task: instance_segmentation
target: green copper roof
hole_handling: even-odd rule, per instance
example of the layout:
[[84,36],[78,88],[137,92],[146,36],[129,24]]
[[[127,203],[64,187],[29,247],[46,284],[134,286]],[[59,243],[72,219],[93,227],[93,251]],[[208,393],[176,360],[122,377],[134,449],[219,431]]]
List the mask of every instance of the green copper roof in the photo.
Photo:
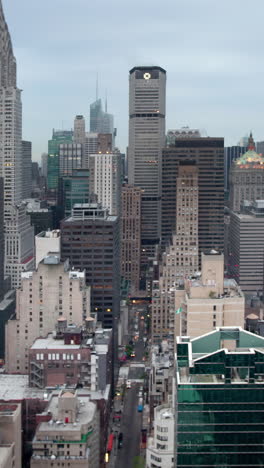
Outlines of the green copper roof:
[[252,163],[253,164],[264,164],[264,158],[262,154],[258,154],[255,150],[251,149],[250,149],[235,161],[236,165],[243,165]]

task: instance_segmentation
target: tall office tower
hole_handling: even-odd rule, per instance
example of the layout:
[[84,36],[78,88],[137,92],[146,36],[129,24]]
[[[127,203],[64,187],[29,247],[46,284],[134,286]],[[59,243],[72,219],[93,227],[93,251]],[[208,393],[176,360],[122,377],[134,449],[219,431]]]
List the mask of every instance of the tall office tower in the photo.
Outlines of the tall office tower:
[[48,153],[42,153],[41,158],[41,173],[44,178],[47,178],[47,173],[48,157]]
[[100,98],[93,102],[90,106],[90,132],[93,133],[99,133],[101,130],[101,124],[103,111],[102,106],[102,102]]
[[98,133],[90,132],[86,132],[85,142],[84,147],[83,166],[84,169],[89,169],[89,155],[94,154],[98,153]]
[[22,185],[21,189],[22,193],[21,195],[22,199],[30,198],[31,197],[32,187],[32,142],[22,140]]
[[90,186],[89,178],[89,170],[83,169],[77,169],[79,170],[74,170],[71,176],[60,178],[59,189],[59,205],[64,208],[64,216],[67,217],[71,215],[72,209],[75,204],[85,203],[89,203],[90,199],[90,191],[89,184]]
[[162,211],[161,217],[162,231],[162,243],[164,247],[170,241],[171,237],[176,228],[177,201],[176,194],[177,189],[176,182],[180,163],[195,164],[198,169],[198,185],[199,189],[198,210],[198,227],[199,253],[215,248],[223,250],[224,244],[224,138],[218,138],[187,136],[185,134],[180,137],[176,136],[162,152],[162,173],[161,177]]
[[121,193],[121,223],[120,227],[121,231],[121,276],[130,282],[131,286],[131,292],[135,292],[139,290],[140,274],[140,260],[141,238],[141,200],[142,192],[140,188],[128,185],[123,185]]
[[254,202],[245,202],[244,206],[242,205],[241,213],[231,212],[229,231],[229,247],[228,266],[231,276],[235,278],[244,293],[250,296],[257,295],[262,296],[264,292],[264,214],[264,200],[257,200]]
[[163,254],[159,280],[153,281],[152,318],[152,342],[159,342],[168,337],[170,330],[171,315],[175,313],[174,296],[176,287],[182,285],[185,279],[197,272],[199,264],[198,247],[198,168],[193,165],[179,165],[179,170],[177,180],[177,215],[176,234],[173,235],[172,242]]
[[62,259],[69,258],[72,266],[76,269],[86,269],[86,282],[92,286],[92,291],[91,302],[92,312],[97,312],[98,316],[98,320],[102,322],[105,328],[115,328],[116,322],[115,318],[119,317],[120,295],[120,281],[119,224],[118,217],[114,216],[110,216],[108,210],[102,207],[98,204],[82,204],[73,206],[72,214],[73,215],[61,221],[61,253]]
[[78,143],[64,143],[59,145],[59,151],[58,149],[59,159],[59,177],[68,176],[72,175],[73,171],[77,169],[82,169],[82,144]]
[[0,112],[1,116],[0,131],[0,139],[1,143],[0,152],[0,175],[4,180],[4,212],[5,234],[5,271],[6,275],[11,276],[12,287],[18,287],[20,283],[20,273],[33,265],[34,258],[33,245],[33,229],[30,225],[30,219],[26,213],[26,206],[21,204],[22,194],[22,173],[23,169],[22,150],[22,114],[21,91],[17,88],[16,81],[16,61],[13,53],[11,40],[7,25],[5,21],[2,6],[0,1],[0,48],[1,52],[0,59]]
[[115,132],[114,123],[114,116],[107,112],[107,101],[105,104],[105,111],[103,110],[102,101],[100,98],[90,105],[90,132],[101,133],[111,133],[114,141]]
[[74,131],[73,138],[75,143],[79,143],[83,145],[85,142],[85,121],[84,116],[80,115],[76,115],[74,122]]
[[141,187],[143,191],[142,198],[141,239],[141,261],[142,269],[147,263],[148,257],[154,254],[155,246],[160,240],[160,174],[161,152],[165,144],[165,110],[166,88],[166,71],[162,68],[157,66],[145,67],[135,67],[130,70],[129,87],[129,136],[128,159],[128,180],[129,184]]
[[103,154],[93,154],[89,156],[90,179],[90,193],[96,195],[98,202],[102,204],[102,206],[108,209],[110,215],[120,216],[121,202],[121,159],[120,152],[117,151],[113,153]]
[[228,195],[230,188],[230,169],[231,167],[233,162],[239,158],[247,151],[247,147],[236,145],[237,146],[225,147],[224,150],[224,175],[225,191]]
[[4,264],[5,258],[4,251],[5,253],[4,226],[4,183],[3,178],[0,178],[0,303],[4,295]]
[[177,337],[175,384],[174,398],[175,402],[175,425],[174,464],[177,468],[190,467],[212,467],[217,468],[230,467],[237,468],[244,467],[251,468],[263,465],[264,453],[263,441],[264,437],[263,415],[264,407],[263,359],[264,347],[264,338],[243,330],[239,327],[230,327],[226,326],[218,328],[210,333],[191,340],[185,336]]
[[73,132],[68,130],[53,130],[52,139],[48,141],[48,151],[47,174],[47,188],[55,193],[58,189],[59,173],[59,145],[65,143],[71,143],[73,139]]
[[62,316],[71,324],[82,325],[84,318],[90,315],[90,288],[85,286],[85,271],[80,271],[70,270],[68,261],[60,262],[58,255],[50,254],[40,262],[36,271],[26,272],[22,274],[22,287],[17,292],[17,307],[15,320],[9,320],[6,326],[6,349],[5,356],[7,373],[29,374],[28,364],[29,350],[37,337],[46,337],[48,333],[52,332],[55,328],[58,318]]
[[250,136],[248,146],[248,151],[235,161],[234,161],[230,171],[230,207],[232,211],[239,212],[244,200],[253,201],[258,199],[263,200],[264,198],[264,156],[255,152],[255,144],[251,133]]

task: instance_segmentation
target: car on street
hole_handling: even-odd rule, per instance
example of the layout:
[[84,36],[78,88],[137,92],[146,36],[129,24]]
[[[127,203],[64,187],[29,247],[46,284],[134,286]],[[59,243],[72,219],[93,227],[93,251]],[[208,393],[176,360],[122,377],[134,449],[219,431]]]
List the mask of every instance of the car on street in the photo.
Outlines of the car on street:
[[123,433],[121,433],[123,432],[119,433],[118,438],[118,449],[121,448],[122,448],[123,442]]
[[127,380],[126,384],[126,388],[129,389],[131,388],[131,380]]

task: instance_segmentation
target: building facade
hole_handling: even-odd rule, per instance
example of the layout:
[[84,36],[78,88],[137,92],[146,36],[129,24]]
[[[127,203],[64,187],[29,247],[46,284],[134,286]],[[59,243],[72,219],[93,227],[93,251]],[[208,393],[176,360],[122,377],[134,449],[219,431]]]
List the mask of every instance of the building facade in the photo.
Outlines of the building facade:
[[264,410],[264,390],[263,373],[264,339],[237,327],[227,327],[218,327],[215,331],[191,340],[187,336],[177,337],[177,351],[175,393],[175,428],[174,463],[177,468],[206,466],[219,468],[228,467],[252,467],[261,466],[264,456],[263,447],[264,433],[262,421],[262,414]]
[[84,145],[85,141],[85,121],[84,116],[80,115],[76,115],[74,122],[74,132],[73,139],[74,137],[74,142],[77,143]]
[[121,221],[120,225],[121,233],[121,276],[130,282],[132,292],[139,291],[140,281],[140,263],[141,241],[141,204],[142,190],[138,187],[127,185],[123,185],[121,193]]
[[175,422],[174,417],[174,413],[172,409],[169,405],[160,405],[155,408],[153,437],[149,437],[148,440],[146,455],[146,468],[152,468],[156,467],[161,468],[174,468],[174,426]]
[[263,296],[264,262],[264,200],[257,200],[243,205],[240,213],[231,212],[229,231],[229,274],[234,277],[244,293],[251,296],[256,295]]
[[101,203],[103,207],[107,208],[110,215],[120,216],[121,204],[121,158],[120,153],[116,151],[117,152],[104,154],[99,153],[90,155],[89,159],[90,181],[90,193],[96,195],[98,203]]
[[30,220],[26,213],[25,206],[21,204],[22,194],[23,155],[22,150],[22,114],[21,91],[17,88],[16,77],[16,61],[13,53],[11,40],[7,25],[5,21],[2,5],[0,5],[0,20],[1,30],[0,37],[1,49],[0,66],[1,70],[0,77],[0,111],[2,118],[0,125],[0,138],[1,142],[0,155],[0,177],[2,177],[4,182],[4,212],[5,234],[5,274],[11,277],[11,283],[14,288],[19,286],[20,282],[20,272],[31,267],[34,253],[32,239],[33,230],[30,226]]
[[255,200],[264,200],[264,155],[256,153],[254,140],[251,133],[250,135],[248,146],[248,151],[239,158],[234,161],[230,171],[230,209],[235,212],[240,212],[241,206],[245,200],[251,202]]
[[29,373],[28,364],[29,350],[37,337],[44,337],[55,329],[57,319],[61,316],[65,317],[69,324],[81,325],[86,316],[90,316],[90,288],[85,285],[85,271],[80,271],[70,270],[68,262],[61,263],[57,255],[49,255],[40,262],[36,271],[23,273],[21,288],[17,290],[16,317],[8,321],[6,325],[6,350],[5,354],[6,364],[6,371],[10,373],[25,374]]
[[59,145],[59,177],[70,176],[72,175],[74,170],[82,169],[82,144],[78,143],[63,143]]
[[198,185],[199,189],[198,206],[198,229],[199,253],[212,249],[220,249],[222,252],[224,245],[224,142],[223,138],[217,138],[190,136],[189,134],[174,139],[171,144],[162,150],[162,173],[161,177],[162,209],[161,217],[162,231],[162,245],[165,246],[170,242],[172,235],[176,231],[177,198],[176,196],[177,190],[176,182],[178,175],[179,164],[194,164],[198,170]]
[[61,222],[61,255],[64,260],[69,258],[71,266],[77,269],[86,269],[86,283],[92,286],[91,304],[92,312],[96,312],[99,320],[105,328],[112,328],[115,324],[115,318],[119,316],[120,300],[120,270],[119,221],[116,216],[110,216],[108,210],[97,204],[82,204],[75,205],[72,211],[72,215]]
[[31,169],[32,159],[32,144],[30,141],[26,141],[22,140],[22,199],[30,198],[31,197],[32,187],[32,173]]
[[73,170],[72,175],[67,176],[60,178],[59,185],[59,204],[63,207],[64,211],[64,216],[67,217],[71,215],[72,209],[75,204],[85,203],[89,203],[90,199],[90,173],[88,169],[79,169],[77,170]]
[[128,180],[129,184],[139,187],[143,190],[142,197],[141,238],[141,259],[142,267],[146,266],[148,257],[153,255],[155,249],[155,245],[159,243],[160,237],[160,179],[161,151],[165,144],[165,125],[166,103],[166,71],[162,68],[157,66],[149,67],[138,66],[131,69],[129,77],[129,136],[128,159]]
[[0,178],[0,303],[4,295],[4,276],[5,278],[4,270],[5,254],[4,256],[5,251],[4,248],[5,248],[4,227],[4,183],[3,178]]
[[[189,336],[192,338],[211,331],[220,326],[239,326],[244,328],[245,312],[245,298],[243,293],[234,279],[224,279],[224,259],[222,254],[213,251],[206,254],[202,254],[202,264],[201,273],[185,280],[185,285],[184,290],[180,289],[175,291],[175,303],[179,312],[174,318],[175,332],[175,336],[184,335]],[[178,295],[181,296],[180,306],[177,302]]]
[[152,327],[152,342],[160,342],[163,338],[167,338],[170,332],[171,312],[171,308],[174,314],[174,306],[175,289],[184,283],[185,279],[197,272],[199,266],[198,245],[198,168],[194,165],[179,165],[177,181],[176,226],[176,233],[172,237],[172,243],[166,247],[165,251],[162,255],[159,280],[154,280],[153,285],[153,294],[151,307],[152,317],[151,325]]

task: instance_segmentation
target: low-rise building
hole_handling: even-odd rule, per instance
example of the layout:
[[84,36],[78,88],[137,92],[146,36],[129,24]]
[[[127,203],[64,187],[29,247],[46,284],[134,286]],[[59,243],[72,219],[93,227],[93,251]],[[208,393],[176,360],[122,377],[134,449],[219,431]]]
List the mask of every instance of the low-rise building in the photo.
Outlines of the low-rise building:
[[154,411],[155,407],[164,403],[168,403],[169,396],[171,392],[172,385],[173,371],[173,367],[172,354],[169,349],[168,342],[163,341],[160,346],[154,346],[152,350],[151,357],[151,362],[149,378],[149,393],[150,415],[151,419],[153,419]]
[[21,410],[21,406],[19,403],[15,404],[5,403],[0,403],[0,464],[1,468],[22,468],[22,439]]
[[31,386],[39,388],[63,386],[64,385],[73,387],[80,385],[92,391],[100,390],[104,391],[107,385],[111,383],[112,355],[112,335],[111,330],[107,329],[95,328],[95,322],[90,316],[87,320],[86,327],[67,326],[67,320],[62,317],[58,319],[56,331],[43,338],[38,338],[31,347],[29,351],[29,380]]
[[77,392],[66,390],[62,390],[58,396],[52,395],[47,411],[38,417],[40,421],[33,442],[33,454],[31,460],[31,468],[44,468],[64,466],[73,468],[86,467],[99,468],[99,436],[100,430],[99,413],[95,403],[91,402],[89,396],[82,396],[82,399],[78,398]]

